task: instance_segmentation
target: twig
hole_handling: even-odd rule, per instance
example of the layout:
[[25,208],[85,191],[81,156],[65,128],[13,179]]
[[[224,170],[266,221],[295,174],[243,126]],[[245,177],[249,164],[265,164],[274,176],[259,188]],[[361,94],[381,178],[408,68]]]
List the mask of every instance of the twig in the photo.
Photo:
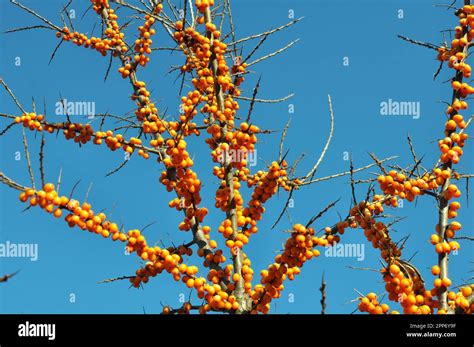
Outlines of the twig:
[[136,276],[121,276],[119,277],[111,278],[103,280],[98,282],[100,284],[105,283],[109,283],[121,280],[131,279],[135,277]]
[[20,191],[24,191],[28,188],[17,183],[8,177],[2,172],[0,170],[0,181],[10,187]]
[[331,142],[333,136],[334,130],[334,115],[333,111],[331,98],[329,94],[328,97],[328,101],[330,117],[330,130],[328,138],[326,143],[320,156],[318,160],[309,173],[304,177],[303,181],[306,181],[309,177],[309,180],[312,180],[320,164],[324,158],[324,157]]
[[422,161],[418,161],[414,148],[412,141],[412,140],[409,134],[407,134],[407,138],[410,149],[411,152],[415,163],[417,163],[416,165],[415,165],[418,176],[421,176],[420,171],[418,165],[418,163],[422,163],[420,162]]
[[388,175],[388,173],[384,167],[382,165],[382,161],[381,161],[376,157],[374,153],[369,153],[370,157],[374,160],[376,164],[381,170],[385,175]]
[[9,274],[5,275],[2,277],[0,277],[0,283],[7,282],[7,281],[18,273],[19,273],[20,270],[17,270],[16,272]]
[[40,170],[41,183],[43,187],[45,184],[44,163],[44,155],[45,137],[43,132],[42,134],[42,138],[40,148],[39,158]]
[[311,226],[315,221],[321,217],[331,208],[336,205],[340,198],[330,203],[321,211],[316,215],[309,220],[305,227],[307,228]]
[[298,39],[296,39],[280,49],[277,50],[273,52],[255,60],[247,64],[248,68],[249,67],[258,63],[262,61],[275,56],[283,52],[288,49],[300,40]]
[[261,37],[266,35],[270,35],[276,32],[284,29],[295,24],[304,18],[305,17],[300,17],[288,23],[277,28],[273,29],[257,34],[246,37],[232,42],[227,45],[230,46],[234,46],[238,44],[243,42]]
[[403,40],[411,43],[417,45],[425,47],[430,49],[437,50],[438,50],[439,46],[433,44],[415,40],[401,35],[397,35],[397,37]]
[[[319,178],[313,179],[313,180],[300,183],[299,185],[302,186],[319,182],[339,177],[347,175],[350,175],[350,171],[346,171],[346,172],[339,173]],[[376,165],[378,165],[377,163],[373,163],[366,166],[356,169],[353,170],[353,174],[370,168]],[[392,156],[379,161],[379,163],[382,163],[393,159],[398,158],[398,156]]]
[[23,113],[26,113],[25,109],[22,106],[14,95],[10,88],[8,86],[3,79],[4,78],[0,78],[0,82],[4,87],[7,91],[17,106]]
[[271,229],[273,230],[280,221],[284,214],[286,212],[292,197],[294,191],[294,187],[291,187],[287,200],[283,209],[277,218],[277,219],[273,225],[272,225]]
[[131,159],[126,159],[128,160],[125,160],[116,168],[106,174],[105,177],[112,176],[110,175],[114,174],[124,167],[130,160]]
[[57,182],[56,186],[56,190],[59,195],[60,183],[61,185],[62,172],[62,168],[60,168],[60,169]]
[[320,299],[321,307],[321,313],[322,315],[326,314],[326,284],[324,276],[324,274],[323,272],[322,278],[320,290],[321,294],[321,301]]
[[252,99],[250,104],[248,113],[246,121],[248,123],[250,120],[251,116],[254,106],[255,103],[255,99],[259,89],[261,80],[261,76],[260,76],[255,87],[253,91]]
[[283,130],[280,142],[279,151],[279,162],[283,161],[282,160],[283,152],[283,147],[284,143],[291,120],[291,117],[286,124]]
[[41,20],[52,28],[56,30],[57,31],[62,31],[62,29],[51,22],[34,11],[18,2],[15,0],[10,0],[11,3],[21,8]]
[[250,97],[240,96],[234,96],[235,99],[247,101],[252,101],[260,103],[279,103],[287,100],[291,98],[296,94],[292,93],[284,97],[277,99],[260,99],[256,98],[254,99]]
[[22,132],[23,142],[28,168],[29,173],[32,185],[32,188],[35,189],[35,184],[32,166],[29,152],[28,143],[26,137],[26,135],[24,129],[26,128],[22,127]]

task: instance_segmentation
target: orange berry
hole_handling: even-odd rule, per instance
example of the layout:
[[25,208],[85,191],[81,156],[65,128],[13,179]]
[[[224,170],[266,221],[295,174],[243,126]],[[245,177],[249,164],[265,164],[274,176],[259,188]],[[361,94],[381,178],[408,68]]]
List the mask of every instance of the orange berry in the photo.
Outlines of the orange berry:
[[432,234],[430,238],[430,242],[434,245],[438,244],[440,241],[440,237],[436,234]]
[[451,282],[452,283],[450,279],[448,278],[443,278],[442,280],[442,284],[444,287],[448,287],[451,286]]
[[471,287],[469,286],[465,287],[462,287],[461,290],[462,295],[466,298],[470,296],[472,293],[473,292]]
[[58,208],[58,209],[55,210],[53,214],[55,216],[53,217],[60,218],[62,215],[62,210]]
[[390,265],[389,270],[392,275],[397,275],[400,271],[400,269],[398,265],[394,264],[391,264],[393,265]]
[[48,183],[44,185],[43,190],[47,193],[54,191],[54,187],[55,188],[53,184],[52,183]]
[[432,266],[431,270],[432,274],[436,276],[439,275],[440,271],[440,267],[437,265],[433,265],[435,266]]

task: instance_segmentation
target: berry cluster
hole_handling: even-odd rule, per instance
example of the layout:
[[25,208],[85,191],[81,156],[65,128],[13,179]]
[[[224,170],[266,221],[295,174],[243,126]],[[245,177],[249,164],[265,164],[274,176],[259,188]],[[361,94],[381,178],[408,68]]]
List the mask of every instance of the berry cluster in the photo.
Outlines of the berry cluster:
[[134,49],[137,54],[134,57],[135,62],[141,66],[145,66],[149,61],[149,57],[145,56],[151,54],[152,51],[151,48],[152,41],[151,36],[155,34],[155,29],[151,28],[155,22],[155,18],[149,15],[145,15],[145,21],[144,25],[139,27],[139,38],[135,41],[135,45]]
[[18,124],[22,123],[22,124],[25,128],[29,128],[31,130],[41,131],[43,130],[43,126],[42,121],[44,120],[44,116],[42,115],[36,115],[36,113],[26,113],[21,116],[17,116],[14,120],[16,124]]
[[[370,314],[387,314],[389,310],[389,306],[386,304],[380,304],[375,293],[370,293],[363,297],[360,297],[359,300],[358,308],[360,312],[367,312]],[[397,314],[398,312],[393,310],[392,314]]]
[[251,296],[254,302],[255,312],[268,313],[270,308],[270,303],[273,299],[281,296],[281,293],[284,288],[283,283],[286,278],[293,280],[295,275],[299,274],[304,263],[309,260],[320,255],[319,250],[313,249],[316,245],[324,245],[324,240],[314,236],[314,230],[306,227],[300,224],[294,224],[291,235],[286,242],[284,252],[275,257],[275,263],[269,266],[267,270],[261,270],[261,284],[255,286],[254,290],[251,291]]
[[62,28],[62,30],[56,33],[56,36],[66,41],[70,41],[78,46],[82,46],[96,50],[104,56],[106,56],[108,50],[112,51],[112,56],[117,56],[118,54],[127,52],[128,48],[124,41],[124,35],[120,30],[120,28],[117,22],[117,16],[114,11],[109,5],[108,0],[91,0],[94,11],[101,16],[103,11],[107,11],[108,25],[104,32],[105,38],[92,37],[90,38],[83,34],[76,31],[72,32],[66,27]]

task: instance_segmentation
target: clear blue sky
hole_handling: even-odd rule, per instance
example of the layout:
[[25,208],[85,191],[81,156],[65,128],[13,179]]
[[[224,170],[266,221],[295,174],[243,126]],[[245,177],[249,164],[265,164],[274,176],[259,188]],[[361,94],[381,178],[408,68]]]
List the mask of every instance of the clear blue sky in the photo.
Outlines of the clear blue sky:
[[[287,23],[291,8],[296,17],[305,16],[300,23],[269,38],[254,58],[267,54],[298,38],[299,42],[284,54],[254,66],[244,85],[244,95],[250,95],[258,77],[263,76],[259,98],[278,98],[291,93],[297,94],[291,100],[276,105],[256,104],[252,120],[262,128],[281,131],[291,115],[292,121],[286,143],[291,163],[303,152],[307,157],[299,168],[299,174],[305,173],[318,158],[329,131],[327,93],[332,95],[336,120],[333,141],[316,178],[348,170],[349,162],[342,159],[345,152],[351,152],[356,168],[371,163],[368,152],[375,152],[379,158],[399,155],[398,163],[403,166],[412,162],[406,136],[411,133],[418,156],[425,156],[425,166],[430,167],[438,157],[436,141],[443,133],[444,103],[451,95],[446,68],[435,82],[432,77],[438,66],[434,51],[408,44],[395,37],[399,34],[439,44],[444,39],[440,31],[456,26],[456,19],[450,11],[433,5],[439,1],[260,1],[240,0],[234,2],[233,9],[237,37],[242,37]],[[123,245],[68,226],[36,208],[24,213],[17,192],[0,184],[0,242],[38,243],[40,259],[0,258],[0,273],[20,272],[11,282],[0,286],[0,313],[126,313],[161,312],[161,303],[178,306],[180,293],[189,296],[189,290],[166,274],[151,279],[144,289],[130,289],[127,281],[99,284],[102,279],[131,274],[141,265],[136,255],[124,255]],[[146,161],[137,156],[114,176],[103,176],[122,162],[123,154],[90,144],[81,148],[61,136],[47,135],[45,164],[47,180],[55,182],[61,167],[63,171],[61,191],[68,194],[76,181],[81,180],[74,197],[82,201],[91,182],[92,188],[89,199],[96,211],[103,210],[128,230],[156,222],[144,232],[150,242],[180,243],[191,236],[177,230],[182,214],[167,208],[167,202],[175,196],[164,190],[158,179],[162,168],[153,160]],[[135,108],[129,97],[130,85],[117,74],[118,62],[114,61],[108,81],[103,81],[108,59],[93,51],[64,43],[49,66],[50,54],[58,42],[51,30],[40,30],[0,35],[0,73],[27,109],[33,96],[42,112],[44,99],[49,121],[60,121],[62,117],[54,114],[54,106],[61,96],[69,100],[95,102],[96,112],[123,115]],[[349,301],[356,297],[355,291],[383,293],[383,283],[379,273],[349,269],[347,265],[379,269],[379,252],[371,248],[360,230],[348,230],[342,243],[365,244],[365,259],[320,257],[305,264],[301,275],[293,282],[288,281],[281,299],[274,301],[271,313],[320,313],[320,281],[324,271],[328,287],[327,310],[331,313],[351,313],[357,306]],[[269,230],[287,198],[283,193],[267,205],[267,213],[247,250],[259,280],[259,271],[271,262],[287,236],[283,231],[296,222],[305,222],[330,202],[341,196],[340,203],[316,223],[317,230],[333,224],[346,215],[350,202],[348,176],[302,189],[295,194],[295,207],[290,210],[292,222],[286,216],[275,230]],[[438,258],[428,241],[438,219],[433,198],[423,197],[413,204],[386,213],[408,217],[397,225],[391,236],[396,240],[410,234],[404,253],[405,260],[418,252],[413,261],[431,286],[433,278],[428,270]],[[182,56],[165,51],[154,53],[150,65],[138,74],[150,87],[160,109],[176,115],[179,106],[178,89],[174,74],[167,75],[170,66],[184,63]],[[25,160],[15,161],[15,151],[23,152],[20,128],[15,127],[0,139],[0,170],[26,186],[29,182]],[[211,206],[217,183],[210,171],[211,160],[207,146],[193,138],[189,147],[203,183],[204,203]],[[41,23],[5,0],[0,0],[0,31]],[[462,241],[459,255],[451,257],[450,276],[456,285],[471,276],[473,247]],[[420,102],[421,117],[415,120],[408,116],[380,116],[380,103],[387,100]],[[277,158],[280,132],[259,137],[259,168]],[[25,1],[21,1],[56,23],[61,23],[58,13],[66,1]],[[74,1],[76,29],[89,33],[97,19],[93,10],[80,20],[88,1]],[[463,195],[459,220],[464,226],[461,234],[468,235],[473,226],[472,210]],[[463,173],[473,171],[472,145],[469,141],[458,170]],[[0,112],[18,114],[17,108],[2,89],[0,93]],[[28,133],[33,163],[38,168],[39,137]],[[214,231],[225,216],[213,210],[206,220]],[[170,41],[162,29],[154,37],[154,45],[170,47]],[[375,169],[358,174],[357,178],[373,177]],[[254,41],[244,47],[245,56],[258,42]],[[127,10],[119,10],[120,23],[124,23]],[[241,102],[241,114],[247,115],[248,104]],[[128,30],[127,39],[134,39],[136,30]],[[366,187],[360,187],[359,198],[364,199]],[[288,114],[289,103],[294,105],[295,114]],[[68,302],[71,292],[77,297],[75,303]],[[14,66],[16,56],[21,58],[21,66]],[[349,57],[349,66],[343,66],[343,57]],[[403,9],[404,19],[397,18],[399,9]],[[110,120],[105,128],[116,126]],[[215,239],[223,245],[219,234]],[[295,302],[288,302],[291,293]],[[7,124],[3,119],[1,129]]]

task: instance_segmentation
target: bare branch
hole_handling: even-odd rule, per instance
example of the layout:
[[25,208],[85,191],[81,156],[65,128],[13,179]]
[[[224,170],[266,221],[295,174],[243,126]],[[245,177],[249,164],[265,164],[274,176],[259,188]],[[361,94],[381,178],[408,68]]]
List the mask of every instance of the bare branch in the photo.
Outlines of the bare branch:
[[252,101],[260,103],[279,103],[287,100],[291,98],[296,94],[292,93],[284,97],[277,99],[260,99],[256,98],[254,99],[250,97],[240,96],[236,96],[233,98],[240,100],[248,101]]
[[324,158],[324,157],[331,142],[333,136],[334,130],[334,115],[333,111],[331,98],[329,94],[328,96],[328,100],[330,117],[330,130],[328,138],[326,143],[320,156],[318,160],[311,170],[309,172],[303,179],[303,181],[306,181],[307,179],[312,180],[319,166]]
[[7,282],[7,281],[18,273],[19,273],[20,270],[17,270],[16,272],[9,274],[5,275],[2,277],[0,277],[0,283]]
[[228,46],[231,46],[239,44],[243,42],[261,37],[266,35],[270,35],[281,30],[282,30],[295,24],[304,18],[305,17],[300,17],[288,23],[277,28],[273,29],[257,34],[234,41],[228,44]]
[[[350,171],[346,171],[346,172],[339,173],[319,178],[314,179],[310,181],[303,182],[298,185],[302,186],[319,182],[343,176],[350,175]],[[374,163],[373,163],[366,166],[356,169],[353,170],[353,173],[359,172],[370,168],[378,164]],[[397,156],[392,156],[378,161],[381,163],[391,160],[399,157]]]
[[296,39],[280,49],[277,50],[273,52],[255,60],[247,64],[248,68],[249,67],[258,63],[264,60],[268,59],[277,55],[283,52],[288,49],[300,40],[298,39]]
[[320,291],[321,293],[321,301],[320,299],[321,307],[321,313],[322,315],[326,314],[326,284],[324,276],[324,272],[322,276]]
[[8,86],[3,79],[4,78],[0,78],[0,82],[4,87],[7,91],[17,106],[23,113],[26,113],[25,109],[22,106],[14,95],[10,88]]
[[22,128],[22,132],[23,142],[28,169],[32,185],[32,188],[35,189],[35,183],[33,171],[31,163],[31,160],[27,141],[25,131],[23,126]]
[[45,18],[29,8],[23,5],[15,0],[10,0],[11,3],[21,8],[27,12],[31,14],[41,20],[48,25],[48,26],[57,31],[62,31],[62,29],[54,24],[50,21]]

